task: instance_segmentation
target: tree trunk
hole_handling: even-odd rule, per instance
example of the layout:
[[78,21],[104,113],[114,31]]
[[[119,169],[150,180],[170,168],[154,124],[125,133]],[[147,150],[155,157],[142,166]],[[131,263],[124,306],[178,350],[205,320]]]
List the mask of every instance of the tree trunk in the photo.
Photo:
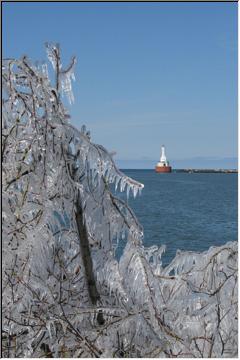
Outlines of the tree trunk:
[[91,252],[89,243],[87,230],[86,225],[84,222],[82,209],[80,200],[78,197],[78,201],[76,203],[76,220],[78,231],[80,242],[80,244],[81,254],[85,270],[87,282],[88,290],[91,301],[94,306],[100,298],[100,296],[97,290],[96,283],[93,272],[93,267],[92,263]]

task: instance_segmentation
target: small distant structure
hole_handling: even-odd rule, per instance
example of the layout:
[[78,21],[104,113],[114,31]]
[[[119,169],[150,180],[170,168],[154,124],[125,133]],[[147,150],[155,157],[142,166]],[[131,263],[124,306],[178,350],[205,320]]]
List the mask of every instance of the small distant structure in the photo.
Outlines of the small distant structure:
[[166,146],[162,145],[161,150],[161,154],[160,161],[156,164],[155,169],[156,172],[159,173],[170,173],[172,170],[171,166],[170,166],[168,161],[167,160],[165,153],[165,147]]

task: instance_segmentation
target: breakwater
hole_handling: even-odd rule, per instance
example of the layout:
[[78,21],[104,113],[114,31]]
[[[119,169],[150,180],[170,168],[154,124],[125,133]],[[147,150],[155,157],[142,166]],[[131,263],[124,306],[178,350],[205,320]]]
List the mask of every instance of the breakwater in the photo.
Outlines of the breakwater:
[[179,173],[238,173],[238,170],[236,169],[196,169],[189,168],[185,169],[173,169],[172,172]]

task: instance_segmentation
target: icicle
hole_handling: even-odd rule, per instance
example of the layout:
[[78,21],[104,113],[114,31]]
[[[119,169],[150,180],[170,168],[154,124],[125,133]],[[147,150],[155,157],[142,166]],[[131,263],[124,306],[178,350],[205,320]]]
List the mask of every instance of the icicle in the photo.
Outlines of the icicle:
[[134,185],[133,188],[133,194],[134,198],[136,198],[138,191],[138,187]]
[[52,339],[53,336],[54,338],[55,334],[55,326],[53,321],[49,320],[46,325],[46,327],[48,331],[50,338]]
[[123,192],[125,188],[126,183],[124,178],[121,178],[120,183],[120,191]]
[[121,177],[117,175],[115,179],[115,193],[117,190],[119,182],[121,179]]
[[48,72],[48,68],[46,63],[43,63],[42,66],[42,71],[43,75],[47,78],[49,77]]
[[73,104],[74,102],[74,96],[72,90],[72,85],[71,80],[75,80],[75,77],[72,69],[65,73],[60,73],[61,77],[61,85],[62,91],[67,97],[70,104]]
[[46,50],[48,58],[52,65],[54,70],[56,70],[56,57],[54,52],[57,50],[56,46],[52,44],[48,43],[46,43]]
[[130,189],[131,188],[129,184],[127,182],[127,201],[129,199],[129,195]]

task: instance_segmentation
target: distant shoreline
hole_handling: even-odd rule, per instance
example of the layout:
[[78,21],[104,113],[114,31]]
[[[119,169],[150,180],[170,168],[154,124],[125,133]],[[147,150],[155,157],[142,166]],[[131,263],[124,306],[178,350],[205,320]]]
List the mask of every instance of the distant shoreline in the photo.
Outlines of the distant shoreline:
[[[234,173],[238,173],[238,170],[236,169],[197,169],[188,168],[184,169],[172,169],[172,173],[225,173],[229,174]],[[154,171],[155,173],[154,169],[140,169],[129,168],[125,169],[121,169],[119,170],[126,171],[132,170],[137,171],[145,170],[150,171]]]

